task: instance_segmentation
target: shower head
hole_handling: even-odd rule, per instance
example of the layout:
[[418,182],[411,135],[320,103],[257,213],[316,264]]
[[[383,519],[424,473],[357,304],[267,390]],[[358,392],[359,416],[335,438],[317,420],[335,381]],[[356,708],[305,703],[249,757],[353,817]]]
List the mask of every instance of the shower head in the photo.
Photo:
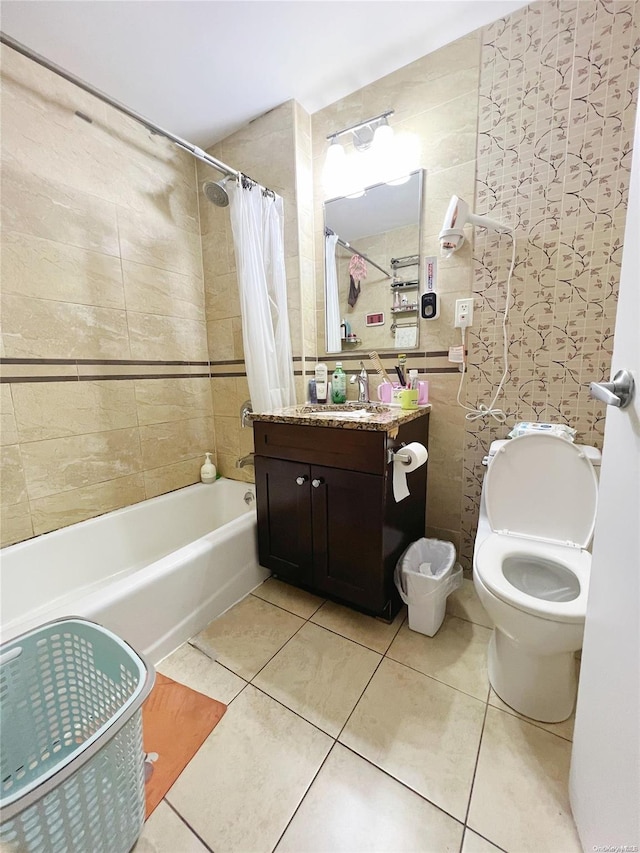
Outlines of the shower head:
[[463,228],[468,223],[481,227],[494,230],[500,233],[512,233],[512,229],[497,221],[482,215],[477,215],[471,212],[467,203],[462,199],[454,195],[450,201],[439,237],[443,257],[448,258],[463,245],[465,238]]
[[202,188],[206,197],[210,202],[219,207],[226,207],[229,203],[229,196],[224,185],[230,179],[227,177],[218,182],[208,181],[204,181]]

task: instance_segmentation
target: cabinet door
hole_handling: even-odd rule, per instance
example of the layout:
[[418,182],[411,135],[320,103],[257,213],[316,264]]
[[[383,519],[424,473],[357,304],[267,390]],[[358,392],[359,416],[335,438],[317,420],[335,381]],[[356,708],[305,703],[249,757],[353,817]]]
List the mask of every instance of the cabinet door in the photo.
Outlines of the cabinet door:
[[257,456],[255,462],[259,549],[260,564],[287,580],[307,585],[311,583],[312,573],[311,509],[309,477],[309,465]]
[[314,555],[313,572],[313,586],[318,590],[375,611],[381,611],[385,606],[382,570],[382,554],[384,478],[380,476],[311,465],[311,491]]

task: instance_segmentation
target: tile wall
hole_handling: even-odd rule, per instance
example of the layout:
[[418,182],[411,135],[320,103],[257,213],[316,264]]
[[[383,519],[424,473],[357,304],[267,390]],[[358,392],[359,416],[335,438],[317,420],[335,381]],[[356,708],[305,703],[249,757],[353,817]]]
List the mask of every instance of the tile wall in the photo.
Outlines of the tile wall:
[[[589,398],[588,383],[609,379],[629,180],[639,74],[640,6],[637,2],[560,2],[537,2],[488,27],[483,33],[477,165],[476,210],[516,225],[518,237],[516,263],[509,303],[509,374],[498,404],[507,414],[507,426],[521,420],[563,422],[577,428],[577,441],[601,447],[606,410],[602,404]],[[478,231],[473,256],[476,315],[470,338],[470,370],[465,399],[473,406],[488,401],[503,372],[501,330],[511,253],[510,240]],[[483,470],[479,462],[494,437],[505,437],[506,427],[479,421],[465,423],[462,505],[463,555],[468,564],[472,554]]]
[[[389,109],[396,111],[390,120],[396,135],[411,134],[417,137],[420,150],[419,166],[426,170],[423,192],[422,255],[437,255],[439,250],[437,237],[449,199],[454,192],[464,198],[474,199],[481,33],[477,32],[452,43],[347,96],[313,115],[314,194],[318,352],[324,353],[323,243],[322,176],[328,134]],[[428,533],[460,544],[462,479],[462,452],[464,441],[464,414],[455,404],[459,372],[446,360],[449,346],[459,343],[459,333],[452,328],[455,299],[470,296],[472,283],[472,260],[468,243],[451,261],[439,264],[438,285],[441,307],[439,320],[421,322],[419,350],[408,353],[408,366],[417,368],[430,383],[430,398],[434,406],[430,421],[430,451],[428,482]],[[360,350],[350,349],[343,359],[347,372],[357,369],[359,361],[372,347],[365,344]],[[388,319],[384,331],[389,339],[390,298],[387,284],[383,286]],[[365,356],[365,362],[371,374],[371,397],[376,397],[377,377]],[[397,358],[389,350],[383,360],[390,371]],[[331,369],[336,357],[326,358]],[[372,270],[370,283],[379,281]],[[349,386],[351,396],[355,397],[355,386]],[[381,341],[379,330],[374,342]]]
[[2,50],[2,383],[0,393],[2,472],[2,545],[13,543],[197,481],[204,451],[215,450],[194,160],[158,136],[154,136],[106,105],[4,46]]

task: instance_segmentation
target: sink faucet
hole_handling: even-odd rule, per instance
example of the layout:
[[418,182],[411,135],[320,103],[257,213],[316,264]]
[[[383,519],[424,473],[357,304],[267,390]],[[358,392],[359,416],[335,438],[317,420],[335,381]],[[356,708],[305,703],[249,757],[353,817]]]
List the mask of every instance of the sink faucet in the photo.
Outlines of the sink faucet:
[[254,452],[252,452],[236,460],[235,467],[238,468],[242,468],[248,465],[254,465]]
[[358,402],[369,402],[369,385],[367,372],[363,362],[361,360],[361,369],[359,374],[353,374],[350,379],[350,384],[358,383]]

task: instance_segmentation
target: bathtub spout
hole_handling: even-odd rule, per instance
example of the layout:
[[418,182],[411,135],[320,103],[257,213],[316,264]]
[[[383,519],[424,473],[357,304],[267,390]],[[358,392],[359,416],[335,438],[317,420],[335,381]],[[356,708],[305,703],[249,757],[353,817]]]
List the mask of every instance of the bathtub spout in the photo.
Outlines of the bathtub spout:
[[242,468],[248,465],[254,465],[254,453],[252,452],[236,460],[236,468]]

